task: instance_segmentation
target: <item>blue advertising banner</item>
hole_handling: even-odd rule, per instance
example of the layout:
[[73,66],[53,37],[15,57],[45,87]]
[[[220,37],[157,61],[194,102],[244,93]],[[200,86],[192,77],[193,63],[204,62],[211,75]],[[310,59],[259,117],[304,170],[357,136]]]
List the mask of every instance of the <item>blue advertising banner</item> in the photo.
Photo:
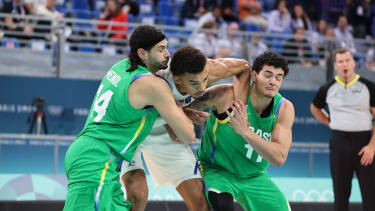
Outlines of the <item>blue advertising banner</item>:
[[293,127],[293,142],[329,142],[329,128],[316,120],[312,115],[310,111],[310,105],[316,93],[315,91],[310,91],[288,90],[281,90],[280,93],[294,104],[295,112],[295,121]]
[[[31,124],[26,122],[37,108],[32,104],[33,98],[42,97],[45,99],[44,111],[46,112],[46,118],[48,129],[50,134],[70,135],[77,135],[83,126],[100,81],[76,80],[49,78],[38,78],[20,77],[0,76],[0,87],[2,91],[0,94],[0,133],[27,133]],[[281,94],[288,99],[294,104],[296,116],[293,128],[293,141],[298,142],[327,142],[329,138],[329,129],[325,126],[319,123],[310,113],[310,104],[315,94],[315,91],[304,91],[282,90]]]
[[49,78],[40,78],[18,77],[0,76],[0,87],[2,91],[0,93],[0,133],[27,133],[31,124],[26,122],[32,115],[36,108],[32,103],[33,99],[41,97],[45,99],[44,111],[46,112],[46,118],[49,134],[58,134],[75,135],[79,133],[83,126],[93,99],[100,81],[76,80]]

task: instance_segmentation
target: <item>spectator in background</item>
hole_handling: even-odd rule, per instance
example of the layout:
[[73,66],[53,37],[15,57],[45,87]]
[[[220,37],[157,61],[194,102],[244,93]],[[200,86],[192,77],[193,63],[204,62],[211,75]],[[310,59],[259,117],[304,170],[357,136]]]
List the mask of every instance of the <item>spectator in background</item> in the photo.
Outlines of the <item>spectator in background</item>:
[[244,23],[251,23],[255,24],[259,26],[264,30],[266,29],[268,23],[266,19],[265,18],[261,16],[262,7],[258,0],[238,0],[238,10],[240,18],[240,20]]
[[[352,187],[352,178],[355,171],[361,189],[363,211],[375,211],[375,164],[374,160],[375,146],[375,126],[372,121],[375,115],[375,84],[355,74],[355,62],[352,54],[348,48],[343,48],[335,51],[333,56],[334,60],[334,67],[337,72],[335,79],[328,82],[320,88],[310,106],[311,112],[316,119],[331,129],[330,145],[330,169],[333,183],[334,197],[334,211],[349,211],[349,199]],[[323,109],[328,105],[329,113],[329,117]]]
[[298,28],[304,28],[305,32],[306,32],[310,33],[312,29],[311,23],[309,18],[305,12],[301,5],[297,4],[293,7],[292,15],[291,24],[292,31]]
[[[47,17],[51,19],[52,19],[52,23],[48,20],[39,20],[37,24],[39,27],[39,25],[48,26],[52,24],[52,30],[55,31],[58,29],[58,20],[60,20],[63,18],[62,14],[55,10],[56,2],[56,0],[47,0],[45,5],[41,4],[36,5],[35,12],[35,14],[40,16]],[[35,27],[35,32],[39,32],[41,33],[46,32],[44,33],[49,33],[51,32],[50,29],[41,28]]]
[[311,34],[311,42],[315,51],[318,52],[320,52],[323,47],[324,49],[323,45],[325,40],[324,38],[326,35],[327,28],[327,24],[325,20],[324,19],[320,19],[322,20],[319,20],[316,31],[312,31]]
[[340,46],[341,46],[339,42],[336,38],[335,32],[334,28],[329,27],[326,32],[324,42],[325,51],[332,52],[336,49],[340,48]]
[[258,35],[252,35],[252,36],[249,48],[248,47],[249,55],[249,63],[251,64],[254,62],[255,58],[262,54],[263,53],[268,50],[267,45],[262,41],[260,36]]
[[36,12],[38,5],[46,5],[47,1],[48,0],[23,0],[25,7],[28,9],[29,13],[33,15],[37,13]]
[[307,59],[312,57],[312,51],[310,45],[311,44],[304,38],[305,32],[306,31],[302,28],[297,28],[295,30],[293,38],[287,41],[283,49],[282,55],[287,59],[289,64],[291,63],[295,63],[300,64],[306,67],[308,67],[312,66],[312,62]]
[[[339,48],[340,47],[340,43],[338,43],[338,42],[335,35],[334,28],[328,27],[330,28],[327,28],[323,45],[324,46],[322,50],[326,53],[324,54],[322,54],[319,61],[321,66],[324,66],[325,63],[326,67],[326,70],[327,68],[326,75],[326,81],[328,81],[332,80],[333,76],[334,64],[333,60],[334,60],[332,56],[334,52],[334,50]],[[324,57],[325,55],[325,59]]]
[[267,32],[290,33],[291,17],[287,7],[287,1],[285,0],[278,0],[277,4],[277,9],[272,11],[269,16]]
[[339,42],[341,46],[341,47],[345,47],[349,49],[352,53],[355,53],[356,51],[355,45],[354,44],[353,37],[348,27],[347,20],[348,19],[344,16],[340,16],[338,19],[337,26],[334,31],[335,33],[335,35]]
[[214,0],[185,0],[185,1],[182,7],[181,13],[181,17],[182,19],[187,18],[191,18],[196,19],[203,15],[204,14],[216,5],[216,1]]
[[[310,21],[314,22],[314,23],[319,21],[321,18],[322,2],[327,2],[327,0],[310,0],[306,1],[296,0],[288,0],[289,9],[290,8],[294,8],[295,5],[300,5],[303,9],[305,14],[309,17]],[[338,0],[342,2],[346,0]]]
[[197,32],[199,33],[193,33],[190,37],[188,41],[189,45],[190,45],[202,51],[209,58],[214,58],[217,56],[218,52],[218,48],[216,36],[216,33],[211,31],[207,32],[203,31],[204,30],[216,30],[217,28],[217,23],[215,22],[206,22],[202,27],[200,31]]
[[367,35],[371,35],[372,17],[373,15],[371,5],[371,1],[369,0],[349,0],[350,2],[347,6],[347,15],[349,24],[353,26],[353,33],[354,37],[359,38],[365,38]]
[[207,22],[216,22],[218,24],[223,21],[222,16],[221,10],[220,6],[215,6],[215,8],[211,11],[206,12],[205,14],[199,17],[197,25],[197,29],[199,29]]
[[374,47],[375,48],[374,44],[372,44],[373,47],[368,50],[366,54],[366,65],[367,69],[371,71],[375,71],[375,51]]
[[234,0],[222,0],[221,3],[222,16],[225,21],[233,22],[237,22],[239,21],[237,17],[234,13],[233,8],[234,10]]
[[226,37],[218,40],[218,49],[219,47],[218,57],[239,58],[244,58],[244,47],[242,43],[242,38],[237,34],[235,34],[239,32],[239,24],[235,22],[231,22],[228,27],[228,31]]
[[[105,36],[109,38],[114,39],[113,41],[126,38],[128,30],[128,26],[123,25],[129,22],[128,21],[127,14],[123,13],[121,10],[120,4],[119,4],[118,0],[107,0],[106,7],[102,16],[100,19],[102,21],[111,21],[108,23],[101,23],[97,25],[97,28],[101,30],[107,30],[105,34]],[[112,25],[114,23],[119,24],[123,24],[122,25]]]
[[[32,37],[19,34],[15,34],[11,32],[22,32],[29,35],[33,33],[33,28],[28,24],[30,24],[30,20],[25,18],[17,17],[11,18],[13,17],[6,17],[8,18],[4,18],[5,26],[4,25],[5,32],[5,36],[8,37],[12,37],[22,39],[29,39]],[[1,10],[1,13],[15,14],[20,15],[29,15],[30,11],[25,6],[22,1],[23,0],[12,0],[14,1],[9,1],[5,4]]]
[[139,3],[135,0],[119,0],[120,6],[121,4],[122,12],[126,14],[130,14],[134,16],[135,18],[139,13]]

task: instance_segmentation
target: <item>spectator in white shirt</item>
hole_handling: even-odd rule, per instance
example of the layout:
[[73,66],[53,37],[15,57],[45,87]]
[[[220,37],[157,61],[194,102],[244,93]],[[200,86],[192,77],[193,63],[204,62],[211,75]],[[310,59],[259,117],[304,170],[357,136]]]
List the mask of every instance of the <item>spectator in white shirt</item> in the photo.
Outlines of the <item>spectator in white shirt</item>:
[[305,30],[305,32],[310,33],[312,29],[311,23],[309,18],[304,10],[301,5],[297,4],[293,7],[291,23],[292,30],[294,30],[298,28],[304,28]]
[[269,16],[267,32],[277,32],[282,33],[291,31],[290,27],[291,23],[291,16],[288,10],[287,5],[287,1],[285,0],[279,0],[277,4],[277,9],[272,11]]
[[233,22],[229,24],[228,28],[228,32],[225,38],[219,39],[218,42],[219,53],[218,54],[219,57],[236,58],[243,58],[244,56],[244,45],[242,44],[242,40],[240,36],[237,34],[235,34],[239,32],[239,24],[235,22]]
[[249,57],[249,63],[251,64],[254,62],[255,58],[259,56],[261,54],[268,50],[268,48],[266,44],[262,41],[260,36],[258,35],[252,35],[251,41],[250,45],[248,49]]
[[[211,30],[217,30],[217,23],[215,22],[206,22],[202,27],[203,30],[199,31],[197,32],[199,33],[193,33],[190,37],[188,41],[189,45],[190,45],[202,51],[209,58],[214,58],[217,56],[218,52],[217,37],[216,39],[217,34]],[[209,30],[211,31],[202,31],[204,30]]]
[[345,16],[340,16],[337,23],[337,26],[334,31],[335,33],[335,35],[339,42],[341,46],[341,47],[345,47],[349,49],[353,54],[357,51],[356,50],[354,43],[352,34],[348,28],[347,19]]

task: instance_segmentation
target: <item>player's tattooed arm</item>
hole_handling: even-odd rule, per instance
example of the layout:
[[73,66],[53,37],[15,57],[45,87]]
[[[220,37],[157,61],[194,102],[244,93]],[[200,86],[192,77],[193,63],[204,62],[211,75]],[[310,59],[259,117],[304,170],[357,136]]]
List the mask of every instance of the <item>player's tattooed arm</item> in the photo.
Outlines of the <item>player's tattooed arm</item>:
[[187,108],[197,110],[204,110],[209,107],[208,101],[210,97],[211,93],[211,90],[206,90],[204,94],[200,97],[196,99],[190,104],[186,107],[184,108]]
[[196,110],[203,110],[210,107],[216,110],[215,108],[219,106],[228,98],[233,97],[233,86],[230,84],[221,84],[223,85],[218,85],[210,87],[211,88],[206,89],[205,93],[200,97],[196,99],[186,108],[188,108]]

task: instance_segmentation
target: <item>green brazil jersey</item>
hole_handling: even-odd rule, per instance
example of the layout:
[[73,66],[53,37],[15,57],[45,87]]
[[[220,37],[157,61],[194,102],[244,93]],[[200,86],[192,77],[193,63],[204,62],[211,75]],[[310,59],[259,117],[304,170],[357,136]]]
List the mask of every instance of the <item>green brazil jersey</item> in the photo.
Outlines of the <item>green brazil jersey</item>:
[[[202,138],[202,142],[198,150],[198,159],[203,167],[203,174],[205,167],[218,169],[227,171],[241,178],[245,178],[255,176],[264,173],[269,166],[269,162],[262,158],[239,134],[235,133],[232,128],[223,121],[218,120],[211,112],[210,118],[207,122],[205,131]],[[250,90],[247,102],[247,108],[248,120],[250,124],[250,129],[262,138],[268,141],[271,141],[271,134],[276,121],[279,109],[284,99],[278,92],[272,102],[273,102],[272,109],[268,117],[260,117],[252,105],[250,99]]]
[[120,155],[126,160],[131,161],[135,150],[140,143],[144,140],[151,130],[158,113],[155,108],[141,109],[140,110],[133,108],[130,104],[128,96],[128,88],[133,81],[140,77],[152,74],[144,67],[140,66],[135,70],[131,72],[125,72],[130,66],[130,61],[126,59],[115,64],[107,73],[102,80],[93,102],[84,127],[77,138],[81,136],[89,136],[103,141],[110,146],[112,150]]

